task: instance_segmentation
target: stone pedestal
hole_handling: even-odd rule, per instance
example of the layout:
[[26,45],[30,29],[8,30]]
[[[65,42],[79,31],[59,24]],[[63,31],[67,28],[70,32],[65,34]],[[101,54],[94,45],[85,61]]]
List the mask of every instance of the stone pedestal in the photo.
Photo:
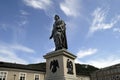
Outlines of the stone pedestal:
[[67,51],[68,50],[63,49],[61,50],[59,50],[48,53],[45,55],[44,56],[45,60],[46,58],[46,80],[76,80],[76,72],[74,60],[75,60],[76,56]]

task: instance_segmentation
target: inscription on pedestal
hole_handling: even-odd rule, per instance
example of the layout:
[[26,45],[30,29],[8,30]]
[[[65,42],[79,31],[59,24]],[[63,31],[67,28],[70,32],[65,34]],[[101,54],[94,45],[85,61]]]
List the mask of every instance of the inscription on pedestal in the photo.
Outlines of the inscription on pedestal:
[[50,69],[54,74],[57,70],[58,67],[59,69],[59,65],[58,60],[54,60],[50,62]]

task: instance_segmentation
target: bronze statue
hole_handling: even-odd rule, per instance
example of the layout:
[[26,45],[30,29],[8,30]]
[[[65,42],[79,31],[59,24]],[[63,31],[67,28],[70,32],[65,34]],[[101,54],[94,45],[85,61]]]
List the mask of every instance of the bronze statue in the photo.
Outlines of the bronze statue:
[[71,74],[73,74],[73,65],[72,60],[71,62],[68,58],[67,60],[67,64],[68,72],[66,73]]
[[53,37],[54,40],[55,46],[55,48],[56,46],[55,51],[57,50],[64,49],[62,48],[67,49],[68,48],[67,45],[66,30],[66,25],[64,21],[60,19],[61,18],[57,15],[55,15],[54,19],[55,21],[53,25],[53,28],[52,33],[50,37],[51,40]]
[[52,62],[51,60],[50,66],[50,70],[54,73],[58,70],[56,69],[60,67],[59,66],[58,60],[53,60]]

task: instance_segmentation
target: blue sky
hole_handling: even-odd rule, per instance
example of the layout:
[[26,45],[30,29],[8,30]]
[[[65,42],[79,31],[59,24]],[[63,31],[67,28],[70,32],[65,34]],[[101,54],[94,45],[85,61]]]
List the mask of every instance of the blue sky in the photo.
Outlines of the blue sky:
[[55,14],[58,14],[61,18],[61,19],[65,21],[67,30],[68,51],[72,53],[77,56],[75,62],[82,64],[88,64],[101,68],[119,63],[120,61],[120,23],[120,13],[119,6],[120,0],[0,0],[0,61],[10,62],[17,63],[26,64],[44,62],[45,60],[43,57],[45,54],[54,50],[54,44],[53,40],[49,40],[52,28],[52,25],[54,21],[53,18]]

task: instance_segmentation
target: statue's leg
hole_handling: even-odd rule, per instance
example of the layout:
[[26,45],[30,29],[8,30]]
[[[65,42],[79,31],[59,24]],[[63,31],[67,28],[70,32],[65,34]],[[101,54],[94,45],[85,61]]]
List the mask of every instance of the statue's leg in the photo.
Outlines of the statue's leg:
[[65,38],[64,34],[61,34],[61,35],[62,47],[65,48]]
[[61,33],[59,32],[58,31],[54,37],[54,40],[56,49],[54,50],[58,50],[63,48],[62,44]]
[[54,41],[55,47],[55,51],[58,50],[58,44],[56,43],[58,43],[56,39]]
[[55,48],[56,46],[55,50],[59,50],[60,48],[60,44],[59,35],[57,34],[54,38]]
[[58,37],[59,45],[59,49],[62,49],[63,48],[62,43],[61,33]]

